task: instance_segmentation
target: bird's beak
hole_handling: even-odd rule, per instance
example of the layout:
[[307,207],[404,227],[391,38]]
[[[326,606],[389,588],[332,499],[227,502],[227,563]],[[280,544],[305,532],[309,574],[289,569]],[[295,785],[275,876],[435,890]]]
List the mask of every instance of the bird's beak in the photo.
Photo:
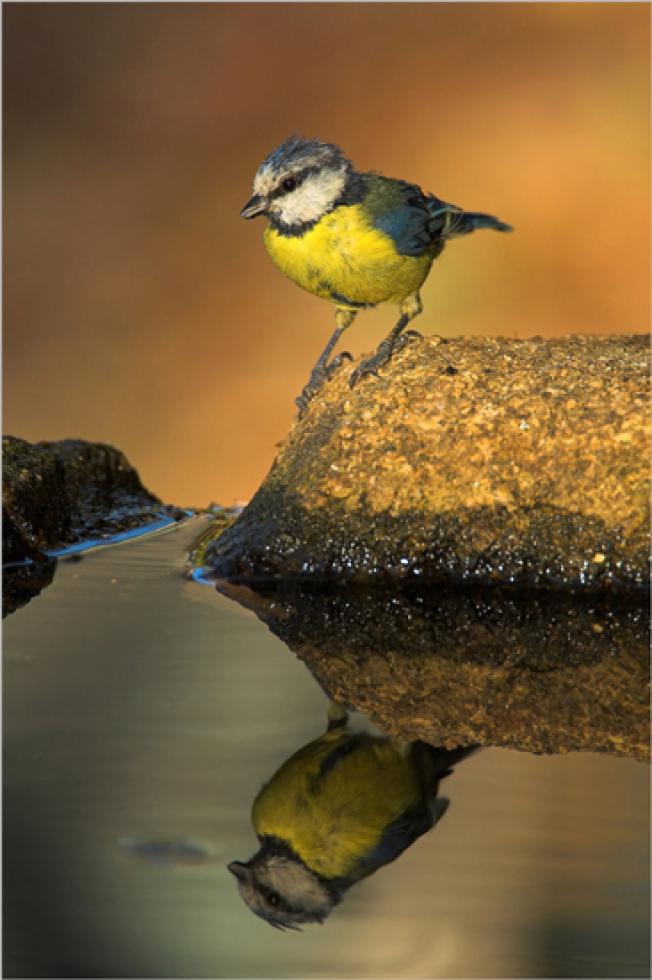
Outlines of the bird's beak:
[[245,864],[239,861],[232,861],[227,866],[228,870],[240,881],[244,882],[250,878],[251,874],[250,868]]
[[259,195],[254,195],[246,204],[241,211],[241,216],[247,219],[251,219],[259,215],[262,215],[266,213],[267,201]]

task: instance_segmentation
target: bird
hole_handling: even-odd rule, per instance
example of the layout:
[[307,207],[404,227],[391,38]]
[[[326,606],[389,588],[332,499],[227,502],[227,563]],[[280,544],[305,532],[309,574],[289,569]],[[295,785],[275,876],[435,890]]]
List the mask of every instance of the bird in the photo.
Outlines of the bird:
[[371,172],[358,172],[336,144],[291,135],[263,160],[254,176],[253,195],[240,212],[248,220],[262,215],[269,220],[263,238],[269,256],[284,274],[303,289],[334,304],[336,328],[310,374],[309,379],[296,401],[301,416],[321,387],[350,355],[347,351],[329,360],[338,341],[360,311],[385,303],[399,304],[399,319],[372,356],[366,359],[350,374],[349,385],[353,388],[364,377],[377,374],[416,331],[403,331],[423,310],[420,291],[435,259],[441,254],[448,240],[484,228],[508,233],[513,227],[490,214],[464,210],[422,190],[417,184]]
[[477,745],[449,750],[437,749],[421,741],[409,743],[369,732],[352,730],[345,706],[331,702],[326,732],[293,754],[261,789],[252,805],[252,821],[260,847],[248,862],[232,861],[226,867],[236,878],[240,895],[251,911],[277,929],[300,929],[303,923],[323,922],[351,886],[390,862],[441,819],[449,806],[448,798],[438,797],[439,781],[451,774],[454,765],[477,749]]

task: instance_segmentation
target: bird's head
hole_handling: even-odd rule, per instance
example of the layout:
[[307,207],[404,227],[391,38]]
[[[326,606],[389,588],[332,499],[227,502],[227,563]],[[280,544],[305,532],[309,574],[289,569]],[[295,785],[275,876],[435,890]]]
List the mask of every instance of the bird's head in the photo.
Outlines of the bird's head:
[[317,922],[322,923],[340,899],[337,892],[326,887],[325,883],[306,866],[299,858],[288,853],[279,853],[278,847],[264,843],[258,853],[246,863],[233,860],[227,867],[237,879],[239,893],[251,911],[276,928],[298,930],[303,923]]
[[299,228],[312,225],[331,210],[343,193],[352,172],[352,164],[335,145],[314,140],[308,140],[293,136],[280,145],[261,163],[254,178],[253,189],[254,193],[240,213],[247,219],[266,214],[275,225],[287,228]]

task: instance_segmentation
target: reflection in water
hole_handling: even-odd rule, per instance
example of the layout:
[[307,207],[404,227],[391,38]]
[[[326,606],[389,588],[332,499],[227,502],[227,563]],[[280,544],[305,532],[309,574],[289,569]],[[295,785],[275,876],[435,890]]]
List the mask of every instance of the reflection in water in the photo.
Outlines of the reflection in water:
[[332,702],[327,732],[292,755],[258,794],[252,807],[252,820],[261,848],[248,862],[233,861],[227,866],[237,879],[240,895],[252,911],[275,927],[297,929],[299,923],[323,922],[351,886],[394,860],[443,816],[450,802],[437,794],[440,780],[451,774],[453,765],[476,750],[472,747],[449,750],[434,748],[422,741],[409,743],[350,729],[346,710]]
[[58,561],[54,558],[45,562],[35,562],[28,560],[21,562],[9,563],[3,566],[3,607],[2,612],[3,618],[27,604],[52,582]]
[[[631,760],[586,752],[548,757],[492,748],[464,761],[440,786],[454,810],[392,863],[349,890],[324,929],[307,927],[290,937],[268,926],[240,900],[226,862],[256,850],[248,815],[259,788],[295,750],[325,730],[325,696],[309,671],[266,626],[234,602],[183,577],[184,559],[208,521],[198,517],[127,545],[91,551],[79,564],[59,560],[53,584],[4,624],[3,723],[4,976],[44,977],[296,977],[300,978],[537,977],[649,977],[649,768]],[[324,604],[277,598],[277,620],[285,619],[288,641],[305,654],[313,643],[311,670],[330,681],[337,701],[349,700],[338,688],[358,676],[349,701],[387,697],[387,717],[392,725],[419,720],[419,703],[434,706],[426,720],[437,723],[448,702],[445,665],[453,671],[467,649],[486,672],[487,687],[477,687],[478,723],[502,721],[492,673],[515,663],[509,711],[518,725],[519,682],[531,671],[543,697],[553,677],[568,676],[566,726],[574,726],[581,690],[601,663],[623,674],[639,628],[631,617],[599,612],[578,618],[582,639],[570,647],[571,609],[520,619],[507,608],[468,606],[468,616],[443,603],[429,610],[416,601],[362,602],[350,591]],[[428,660],[442,669],[438,701]],[[540,636],[529,656],[518,638]],[[389,655],[367,653],[383,637]],[[412,689],[401,690],[408,667],[414,671]],[[503,656],[488,646],[491,635],[504,645]],[[348,667],[349,659],[361,662],[356,676]]]
[[434,745],[484,744],[514,748],[532,752],[599,751],[649,760],[649,611],[637,595],[631,600],[549,593],[522,593],[497,589],[471,590],[315,588],[296,582],[259,583],[253,587],[218,580],[217,589],[252,611],[306,663],[320,685],[333,699],[352,705],[386,733],[409,740],[422,739]]
[[42,554],[43,560],[28,558],[3,564],[2,573],[3,583],[3,618],[25,605],[52,583],[57,566],[57,561],[74,564],[82,560],[86,551],[121,543],[145,536],[169,527],[193,514],[191,510],[176,511],[174,516],[162,513],[157,519],[137,526],[115,531],[115,527],[127,525],[137,517],[128,509],[113,511],[106,528],[100,531],[96,520],[86,531],[94,536],[77,540],[70,544],[45,550]]

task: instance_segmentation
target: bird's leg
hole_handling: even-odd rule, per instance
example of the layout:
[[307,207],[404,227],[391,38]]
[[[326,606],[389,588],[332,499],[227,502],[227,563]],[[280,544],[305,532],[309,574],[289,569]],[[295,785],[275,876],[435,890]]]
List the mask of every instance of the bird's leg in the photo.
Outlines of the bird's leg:
[[347,352],[343,352],[337,356],[329,363],[329,357],[344,331],[350,326],[357,315],[355,311],[337,308],[336,313],[336,328],[334,332],[316,363],[310,375],[308,382],[304,387],[300,395],[294,400],[299,410],[299,416],[303,415],[310,401],[325,382],[326,383],[345,358],[352,359],[351,355]]
[[331,731],[335,729],[345,727],[349,719],[348,712],[343,704],[330,700],[328,708],[328,722],[327,731]]
[[418,292],[413,294],[401,303],[399,319],[389,335],[380,343],[375,354],[361,363],[350,376],[349,384],[352,389],[360,379],[370,374],[377,375],[378,369],[384,366],[389,362],[396,351],[402,348],[410,336],[421,336],[415,331],[403,332],[409,323],[423,311],[420,297]]

